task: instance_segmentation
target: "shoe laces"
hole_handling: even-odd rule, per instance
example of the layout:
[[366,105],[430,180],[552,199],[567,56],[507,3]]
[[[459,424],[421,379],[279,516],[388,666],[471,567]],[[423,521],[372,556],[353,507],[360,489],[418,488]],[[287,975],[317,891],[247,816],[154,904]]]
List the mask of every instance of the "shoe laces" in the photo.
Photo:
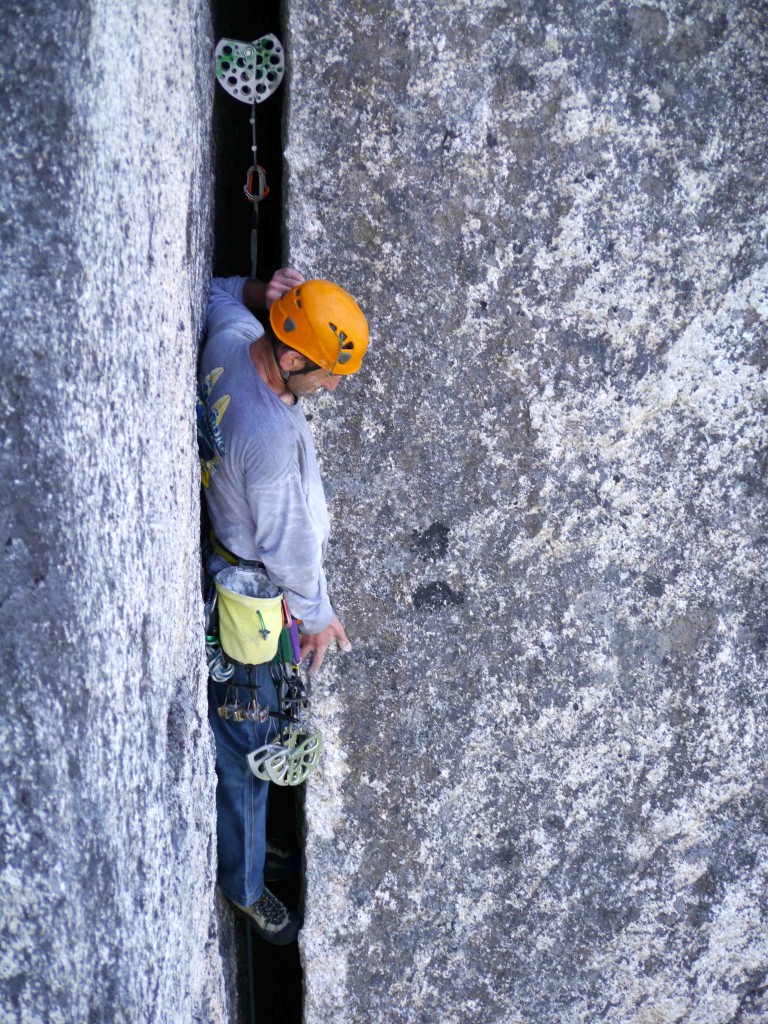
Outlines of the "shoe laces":
[[262,918],[269,924],[278,925],[285,922],[289,919],[289,913],[285,905],[266,887],[254,907]]

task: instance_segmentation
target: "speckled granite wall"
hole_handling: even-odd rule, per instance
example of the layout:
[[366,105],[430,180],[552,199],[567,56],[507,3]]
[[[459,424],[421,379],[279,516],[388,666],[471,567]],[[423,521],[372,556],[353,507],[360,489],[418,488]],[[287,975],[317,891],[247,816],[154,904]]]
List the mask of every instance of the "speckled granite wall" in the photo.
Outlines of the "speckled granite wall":
[[[316,404],[314,421],[334,518],[330,582],[356,651],[336,656],[317,681],[315,706],[329,749],[307,792],[307,925],[302,936],[308,1024],[763,1024],[768,1017],[766,924],[765,389],[768,282],[765,253],[768,19],[763,4],[716,0],[656,4],[517,2],[316,5],[287,0],[287,251],[302,270],[339,278],[370,312],[375,342],[365,372]],[[101,1],[62,8],[9,4],[3,84],[2,271],[4,648],[0,1019],[15,1022],[225,1021],[231,999],[213,905],[213,759],[204,720],[196,557],[197,491],[191,399],[209,257],[209,17],[194,4],[117,7]]]
[[199,487],[194,430],[195,359],[209,274],[211,184],[210,127],[212,43],[207,6],[193,3],[5,4],[1,117],[3,270],[0,285],[3,445],[0,550],[3,556],[3,677],[0,884],[0,1018],[4,1024],[184,1024],[228,1020],[228,967],[223,969],[214,906],[214,761],[205,715],[199,584]]
[[319,676],[315,704],[329,750],[307,793],[308,918],[303,938],[307,1024],[763,1024],[768,1017],[766,911],[766,396],[767,18],[765,4],[726,0],[604,3],[548,0],[312,3],[288,0],[286,37],[291,71],[287,107],[288,255],[304,272],[340,279],[370,312],[374,346],[365,372],[316,404],[314,423],[333,511],[330,585],[356,650]]

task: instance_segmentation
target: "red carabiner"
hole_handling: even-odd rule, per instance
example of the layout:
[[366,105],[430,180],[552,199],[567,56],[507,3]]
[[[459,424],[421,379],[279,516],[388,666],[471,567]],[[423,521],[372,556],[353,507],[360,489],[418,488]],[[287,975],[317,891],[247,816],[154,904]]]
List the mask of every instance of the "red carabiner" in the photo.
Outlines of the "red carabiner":
[[244,193],[250,202],[259,202],[268,196],[269,192],[269,188],[266,184],[266,177],[264,168],[259,165],[255,165],[250,167],[247,173],[246,183],[244,187]]

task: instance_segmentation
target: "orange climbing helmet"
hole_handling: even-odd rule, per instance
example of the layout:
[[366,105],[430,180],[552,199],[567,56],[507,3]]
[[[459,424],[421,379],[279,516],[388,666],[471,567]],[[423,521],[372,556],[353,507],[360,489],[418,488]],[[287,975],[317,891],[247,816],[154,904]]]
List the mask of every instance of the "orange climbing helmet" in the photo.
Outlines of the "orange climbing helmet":
[[315,279],[308,281],[286,292],[272,304],[269,315],[272,328],[278,339],[330,373],[345,375],[355,373],[360,367],[368,345],[369,331],[366,318],[353,298],[341,287],[328,281]]

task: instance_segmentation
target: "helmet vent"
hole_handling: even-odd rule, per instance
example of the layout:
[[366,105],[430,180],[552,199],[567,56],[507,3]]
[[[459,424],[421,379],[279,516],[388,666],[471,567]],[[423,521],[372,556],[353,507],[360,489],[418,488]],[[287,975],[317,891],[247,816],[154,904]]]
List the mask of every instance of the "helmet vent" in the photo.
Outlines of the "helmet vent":
[[355,344],[344,331],[339,330],[335,324],[329,322],[329,327],[337,337],[340,343],[340,348],[338,357],[335,363],[343,365],[352,359]]
[[296,330],[296,324],[290,317],[286,317],[284,324],[284,329],[287,333]]
[[335,324],[329,322],[329,327],[342,344],[342,348],[354,348],[354,344],[352,341],[348,341],[348,336],[346,332],[339,330]]

